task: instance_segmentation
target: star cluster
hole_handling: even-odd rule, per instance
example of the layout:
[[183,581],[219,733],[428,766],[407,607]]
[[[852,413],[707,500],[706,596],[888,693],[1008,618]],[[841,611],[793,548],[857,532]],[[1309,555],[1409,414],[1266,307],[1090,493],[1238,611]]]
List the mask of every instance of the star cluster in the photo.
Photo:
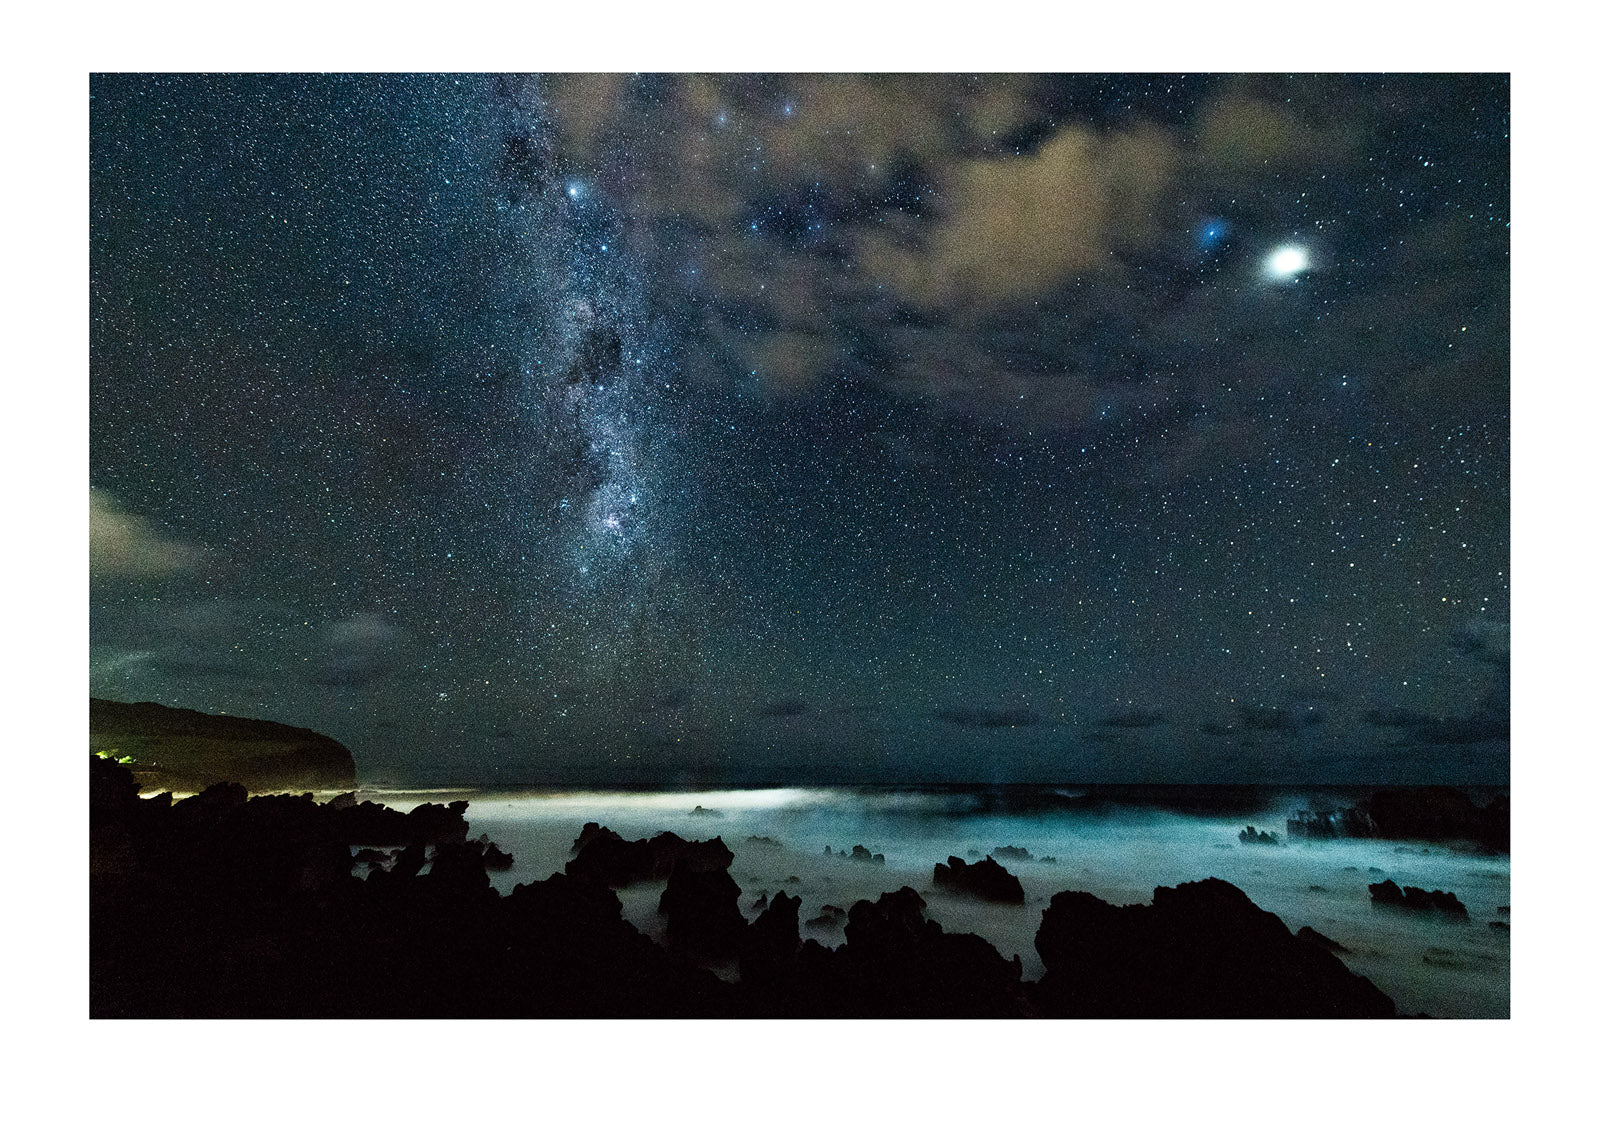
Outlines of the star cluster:
[[91,683],[94,694],[283,719],[334,733],[372,781],[946,780],[1501,781],[1508,771],[1508,96],[1505,76],[103,76],[91,82]]

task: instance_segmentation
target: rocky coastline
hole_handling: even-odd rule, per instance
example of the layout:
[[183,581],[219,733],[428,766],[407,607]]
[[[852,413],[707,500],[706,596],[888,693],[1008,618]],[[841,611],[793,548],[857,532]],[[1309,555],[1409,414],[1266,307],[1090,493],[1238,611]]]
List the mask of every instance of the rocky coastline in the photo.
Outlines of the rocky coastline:
[[[908,886],[842,909],[844,942],[833,948],[800,936],[801,900],[780,890],[750,922],[739,912],[740,889],[728,871],[735,854],[720,840],[688,841],[669,833],[631,842],[596,824],[580,831],[565,869],[501,896],[488,874],[510,860],[484,838],[469,839],[465,803],[420,806],[406,815],[347,797],[319,805],[311,794],[252,796],[238,783],[219,784],[175,803],[169,794],[145,799],[128,765],[91,757],[91,1015],[95,1017],[655,1017],[767,1018],[984,1017],[1393,1017],[1395,1003],[1367,979],[1351,972],[1323,941],[1299,936],[1232,885],[1215,878],[1156,889],[1151,903],[1116,907],[1084,892],[1060,891],[1042,915],[1034,943],[1047,971],[1037,983],[1022,979],[1020,964],[977,935],[947,931],[929,916],[922,894]],[[664,877],[665,941],[659,944],[625,920],[616,889]],[[976,872],[972,898],[1005,897],[1003,869],[994,863]]]

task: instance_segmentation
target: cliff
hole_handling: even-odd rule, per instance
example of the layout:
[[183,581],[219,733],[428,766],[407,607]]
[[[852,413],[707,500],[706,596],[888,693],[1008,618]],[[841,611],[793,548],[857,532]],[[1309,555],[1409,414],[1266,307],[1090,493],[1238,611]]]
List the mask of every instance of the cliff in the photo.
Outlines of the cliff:
[[347,790],[355,788],[355,765],[350,751],[338,741],[311,730],[265,720],[213,715],[146,702],[130,703],[90,698],[90,749],[125,761],[143,790],[197,791],[220,781],[238,782],[253,792],[316,790]]

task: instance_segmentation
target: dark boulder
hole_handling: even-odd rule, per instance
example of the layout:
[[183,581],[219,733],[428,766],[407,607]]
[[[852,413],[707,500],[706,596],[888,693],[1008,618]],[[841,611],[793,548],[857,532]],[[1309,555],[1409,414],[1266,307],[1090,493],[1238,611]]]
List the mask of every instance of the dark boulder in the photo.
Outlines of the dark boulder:
[[510,922],[512,982],[523,1003],[513,1002],[511,1015],[558,1017],[629,1017],[728,1016],[734,1010],[727,989],[712,975],[670,955],[623,918],[620,899],[610,887],[556,872],[543,882],[517,885],[503,902]]
[[1024,847],[1009,845],[996,847],[990,855],[997,860],[1029,861],[1034,859],[1030,851]]
[[839,930],[845,925],[846,913],[844,909],[833,905],[824,904],[818,915],[806,921],[806,926],[813,929],[824,930]]
[[948,893],[969,896],[993,902],[1023,904],[1025,897],[1020,881],[991,857],[970,865],[959,857],[949,856],[947,864],[934,866],[933,883],[935,887]]
[[400,879],[408,879],[416,877],[427,862],[427,849],[421,842],[406,845],[395,858],[393,864],[387,873],[380,872],[369,874],[369,880],[385,875]]
[[626,841],[609,829],[587,826],[575,843],[576,857],[565,866],[569,874],[616,888],[668,878],[681,860],[695,871],[726,870],[735,857],[719,836],[707,841],[688,841],[671,832],[662,832],[648,840]]
[[659,902],[659,909],[667,920],[666,939],[670,947],[701,958],[720,959],[737,955],[748,926],[737,906],[741,890],[725,868],[712,871],[699,870],[688,857],[677,859]]
[[848,858],[853,862],[880,865],[885,865],[885,858],[882,853],[874,854],[864,846],[858,844],[852,848]]
[[248,799],[248,792],[242,784],[231,782],[218,782],[207,787],[200,792],[177,802],[171,807],[174,818],[183,823],[191,824],[212,822],[221,818],[231,811],[244,806]]
[[1366,806],[1379,835],[1387,838],[1438,841],[1469,841],[1491,851],[1508,852],[1510,837],[1509,799],[1503,795],[1495,797],[1487,806],[1479,807],[1462,791],[1444,786],[1383,789],[1373,794]]
[[739,952],[741,981],[752,986],[767,985],[791,976],[801,943],[799,932],[799,909],[801,900],[780,891],[773,898],[771,903],[744,933]]
[[1257,830],[1252,826],[1247,825],[1238,835],[1239,843],[1247,845],[1270,846],[1279,846],[1280,843],[1275,833],[1265,830]]
[[591,821],[584,824],[569,853],[569,857],[576,857],[588,843],[598,838],[613,840],[620,840],[624,839],[619,834],[608,828]]
[[492,888],[484,862],[481,846],[469,843],[440,845],[435,850],[426,879],[430,887],[448,887],[459,892],[485,892]]
[[1371,901],[1376,904],[1417,912],[1436,912],[1467,919],[1467,910],[1455,894],[1437,889],[1430,891],[1413,886],[1400,887],[1393,880],[1385,879],[1382,883],[1368,884]]
[[912,888],[905,887],[872,901],[859,900],[850,908],[845,945],[836,952],[834,965],[812,990],[831,1015],[866,1017],[1014,1017],[1026,1015],[1028,1008],[1022,991],[1020,959],[1004,960],[990,942],[972,934],[947,934],[939,923],[925,918],[925,902]]
[[1261,909],[1235,886],[1214,878],[1156,890],[1150,905],[1113,906],[1086,892],[1058,892],[1044,913],[1034,943],[1047,969],[1036,990],[1041,1010],[1048,1015],[1072,1017],[1200,1018],[1393,1017],[1393,1001],[1317,943],[1295,937],[1279,918]]

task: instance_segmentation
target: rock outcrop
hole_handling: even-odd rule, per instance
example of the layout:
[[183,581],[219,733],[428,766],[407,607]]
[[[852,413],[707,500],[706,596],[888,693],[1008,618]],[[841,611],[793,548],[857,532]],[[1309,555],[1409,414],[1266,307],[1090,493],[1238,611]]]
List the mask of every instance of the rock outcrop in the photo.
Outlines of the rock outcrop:
[[717,959],[738,955],[748,925],[737,907],[741,890],[725,868],[701,869],[687,855],[676,859],[658,907],[667,920],[666,939],[670,947],[698,958]]
[[589,823],[574,843],[574,858],[565,866],[568,874],[617,888],[669,878],[680,860],[687,861],[695,871],[712,871],[729,868],[735,856],[719,836],[707,841],[688,841],[671,832],[662,832],[647,840],[628,841],[609,829]]
[[1280,1018],[1393,1017],[1394,1002],[1317,943],[1295,937],[1278,917],[1260,909],[1235,886],[1213,878],[1172,888],[1158,887],[1149,905],[1113,906],[1086,892],[1060,892],[1051,899],[1036,936],[1036,948],[1047,969],[1036,990],[1041,1012],[1051,1016],[1161,1018]]
[[1275,833],[1267,830],[1258,830],[1248,825],[1238,833],[1238,841],[1244,845],[1267,846],[1279,846],[1280,843]]
[[1469,841],[1491,851],[1510,852],[1510,819],[1509,798],[1503,795],[1496,797],[1486,806],[1477,806],[1463,791],[1443,786],[1387,789],[1375,792],[1365,805],[1379,835],[1387,838],[1438,841]]
[[1455,894],[1437,889],[1430,891],[1414,886],[1401,887],[1392,880],[1387,879],[1380,883],[1368,884],[1370,896],[1374,904],[1394,907],[1410,911],[1425,912],[1437,912],[1456,917],[1468,918],[1467,910]]
[[947,864],[936,864],[933,873],[933,886],[949,893],[968,896],[992,902],[1021,904],[1026,900],[1020,881],[989,855],[975,864],[968,864],[959,857],[949,856]]

